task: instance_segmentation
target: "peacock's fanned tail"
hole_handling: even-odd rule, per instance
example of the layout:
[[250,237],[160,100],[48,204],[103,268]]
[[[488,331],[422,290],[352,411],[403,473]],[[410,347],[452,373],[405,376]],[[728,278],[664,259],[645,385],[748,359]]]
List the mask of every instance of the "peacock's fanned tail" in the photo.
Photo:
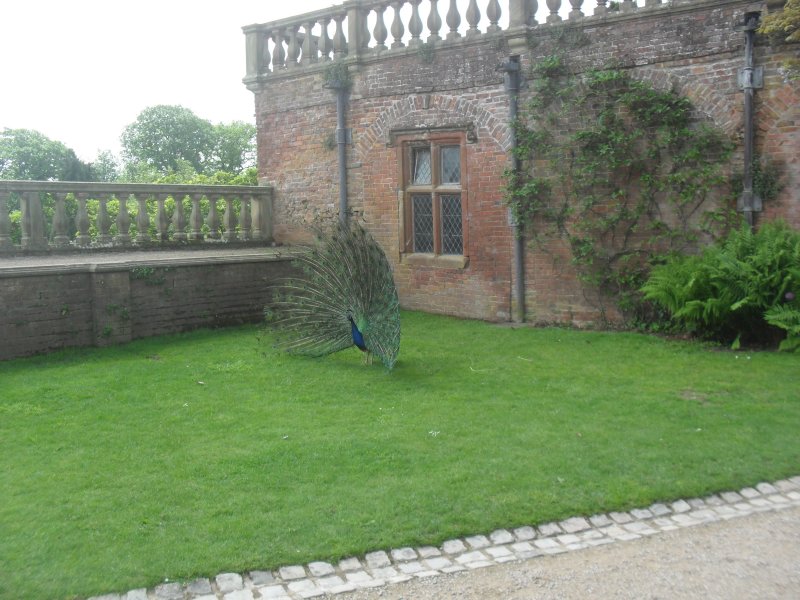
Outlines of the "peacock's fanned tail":
[[268,321],[278,332],[277,346],[293,353],[315,356],[322,356],[353,346],[349,315],[362,334],[368,351],[379,357],[385,366],[392,369],[398,355],[400,339],[399,302],[390,265],[383,251],[367,231],[357,223],[349,226],[340,224],[329,232],[317,231],[318,243],[309,251],[298,256],[296,263],[303,271],[304,276],[282,280],[277,284],[271,305],[267,309]]

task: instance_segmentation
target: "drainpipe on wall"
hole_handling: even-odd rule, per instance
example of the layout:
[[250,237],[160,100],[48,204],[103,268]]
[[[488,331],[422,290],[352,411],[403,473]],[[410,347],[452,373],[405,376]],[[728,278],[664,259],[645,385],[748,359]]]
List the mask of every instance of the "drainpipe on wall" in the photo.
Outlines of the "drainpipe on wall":
[[347,144],[351,142],[351,131],[346,128],[346,118],[347,96],[349,88],[349,83],[345,81],[334,80],[325,86],[336,90],[337,125],[335,135],[338,151],[339,193],[339,220],[342,225],[347,225],[348,219],[347,159]]
[[[507,61],[500,65],[500,70],[504,72],[504,84],[509,97],[509,118],[511,130],[512,169],[517,174],[521,168],[521,162],[516,155],[517,143],[514,128],[518,112],[518,99],[521,76],[519,55],[511,55]],[[525,245],[523,223],[518,223],[512,215],[510,219],[514,232],[514,253],[513,258],[514,278],[516,282],[515,296],[516,308],[514,320],[521,323],[525,321],[525,294],[524,265]]]
[[754,90],[763,88],[763,67],[753,67],[753,49],[755,33],[758,26],[760,12],[747,12],[744,17],[744,22],[738,25],[737,29],[745,33],[745,66],[738,71],[738,87],[744,91],[744,163],[743,190],[737,204],[737,209],[743,213],[751,230],[754,225],[754,213],[762,210],[763,206],[762,199],[754,193],[753,188],[754,110]]

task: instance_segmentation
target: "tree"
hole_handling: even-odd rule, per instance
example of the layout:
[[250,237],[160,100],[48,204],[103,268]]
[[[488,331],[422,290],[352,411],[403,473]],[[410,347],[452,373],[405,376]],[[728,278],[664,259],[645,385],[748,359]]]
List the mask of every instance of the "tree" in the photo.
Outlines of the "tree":
[[81,161],[72,149],[57,141],[52,140],[35,130],[5,128],[0,135],[0,179],[36,180],[93,181],[94,175],[90,165]]
[[96,181],[107,182],[113,182],[117,180],[119,176],[119,164],[117,159],[112,152],[107,150],[99,151],[95,159],[91,164],[92,169],[94,173]]
[[138,116],[135,122],[127,126],[121,136],[123,156],[127,163],[144,163],[162,173],[178,170],[181,161],[187,162],[198,172],[202,172],[206,167],[214,148],[214,129],[212,123],[197,116],[189,109],[175,105],[157,105],[143,110]]
[[255,158],[256,154],[255,141],[256,130],[255,126],[239,121],[228,124],[221,123],[214,126],[214,145],[211,163],[214,170],[237,174],[255,165]]

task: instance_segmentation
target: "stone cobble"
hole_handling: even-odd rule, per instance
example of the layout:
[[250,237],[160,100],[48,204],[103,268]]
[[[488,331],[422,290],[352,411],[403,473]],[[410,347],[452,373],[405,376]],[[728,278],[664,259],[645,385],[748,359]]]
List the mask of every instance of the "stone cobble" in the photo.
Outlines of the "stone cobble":
[[729,491],[703,498],[680,500],[667,504],[659,503],[625,512],[573,517],[562,521],[495,531],[446,541],[439,547],[425,546],[418,548],[407,547],[370,552],[362,558],[350,557],[333,564],[319,560],[303,565],[284,566],[274,571],[252,571],[244,574],[222,573],[212,578],[200,578],[186,583],[166,582],[151,589],[140,588],[123,593],[98,596],[89,600],[292,600],[330,597],[364,588],[378,587],[460,571],[478,569],[513,561],[530,560],[540,556],[563,553],[615,542],[633,540],[671,530],[740,517],[760,512],[800,506],[800,476],[770,483],[765,482],[737,491]]

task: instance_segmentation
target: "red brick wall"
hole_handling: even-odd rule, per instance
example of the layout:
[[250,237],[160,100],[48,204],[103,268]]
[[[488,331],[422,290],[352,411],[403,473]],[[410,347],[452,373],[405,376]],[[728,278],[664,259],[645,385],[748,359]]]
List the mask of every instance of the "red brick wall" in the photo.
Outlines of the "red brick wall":
[[[437,46],[431,63],[413,48],[364,58],[351,67],[353,82],[348,105],[347,126],[352,128],[353,144],[348,147],[349,207],[362,216],[391,259],[403,307],[499,321],[510,319],[513,313],[513,235],[503,203],[503,170],[509,166],[508,102],[497,66],[512,53],[522,53],[523,72],[542,57],[563,51],[576,70],[603,67],[613,63],[661,89],[673,88],[694,101],[700,119],[709,119],[740,143],[734,163],[741,167],[742,99],[735,76],[743,61],[744,34],[733,27],[753,5],[742,1],[706,0],[583,20],[579,31],[541,24],[530,31],[531,44],[495,36]],[[275,239],[285,243],[307,238],[307,225],[316,218],[334,218],[338,210],[338,178],[336,149],[327,144],[336,128],[335,93],[323,87],[323,66],[282,71],[256,93],[260,176],[275,186]],[[397,149],[390,145],[392,130],[454,125],[466,122],[473,124],[478,140],[467,145],[466,249],[470,261],[466,268],[408,264],[399,254],[399,189],[401,185]],[[794,46],[773,47],[758,45],[756,63],[765,67],[765,89],[757,91],[757,151],[781,165],[783,189],[779,199],[766,207],[761,219],[781,216],[800,228],[800,175],[798,133],[798,81],[786,82],[779,71],[780,60],[797,52]],[[590,292],[577,282],[567,249],[554,242],[544,252],[530,246],[525,257],[527,320],[554,321],[585,324],[602,318]],[[523,91],[522,103],[530,92]]]
[[263,260],[192,262],[151,265],[147,263],[37,268],[30,270],[0,269],[0,340],[0,361],[70,347],[101,346],[126,342],[134,339],[189,330],[201,327],[214,327],[262,321],[271,283],[294,272],[288,259],[271,257]]

